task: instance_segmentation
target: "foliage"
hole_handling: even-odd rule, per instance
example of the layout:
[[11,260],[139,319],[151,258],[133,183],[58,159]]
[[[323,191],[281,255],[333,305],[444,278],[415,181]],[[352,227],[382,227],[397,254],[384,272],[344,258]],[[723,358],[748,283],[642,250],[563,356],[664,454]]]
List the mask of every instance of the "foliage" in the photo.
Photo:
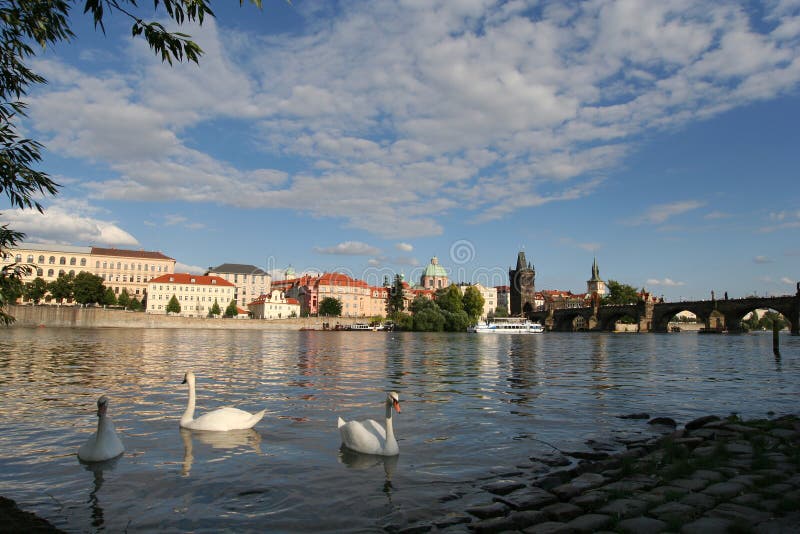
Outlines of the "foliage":
[[608,305],[618,305],[635,304],[639,302],[640,298],[638,290],[632,286],[618,282],[610,279],[607,283],[609,294],[603,298],[603,304]]
[[173,294],[167,305],[166,310],[167,314],[172,313],[179,314],[181,311],[181,307],[176,295]]
[[131,298],[126,308],[127,309],[131,311],[141,311],[142,307],[142,305],[136,297],[132,297],[134,298]]
[[117,304],[122,307],[127,309],[127,307],[130,302],[130,296],[127,290],[128,289],[124,287],[117,298]]
[[749,318],[742,321],[742,325],[745,329],[752,330],[757,330],[761,329],[766,330],[773,330],[773,327],[777,325],[778,330],[781,330],[789,326],[789,325],[784,316],[777,312],[770,310],[766,312],[759,318],[755,312],[752,312]]
[[509,314],[507,308],[499,306],[495,308],[494,313],[494,317],[500,318],[504,318],[509,316]]
[[82,271],[75,276],[73,283],[73,299],[80,304],[98,303],[104,301],[105,291],[103,283],[103,279],[99,276],[83,271]]
[[231,300],[231,301],[226,308],[224,316],[227,317],[234,317],[238,315],[238,307],[236,301],[237,300]]
[[436,306],[423,309],[413,315],[413,329],[416,331],[440,331],[444,330],[445,317],[439,309]]
[[13,304],[24,294],[24,288],[20,277],[12,277],[10,276],[0,279],[1,284],[0,289],[0,305]]
[[24,297],[28,300],[32,301],[34,304],[38,304],[44,297],[48,290],[48,284],[42,277],[38,277],[30,282],[26,283],[23,292]]
[[221,309],[217,301],[217,299],[215,299],[213,304],[210,309],[208,315],[208,317],[215,317],[221,315]]
[[341,301],[332,297],[326,297],[320,302],[319,309],[319,315],[326,316],[340,316],[342,311],[342,305]]
[[395,330],[399,330],[408,331],[413,330],[413,317],[408,313],[398,311],[388,316],[388,319],[392,321],[394,325]]
[[394,282],[389,292],[389,296],[387,302],[387,315],[391,315],[397,312],[402,312],[404,308],[404,291],[402,283],[402,278],[398,273],[395,277]]
[[[43,213],[43,207],[37,199],[56,194],[60,186],[44,172],[35,168],[41,163],[43,146],[36,140],[22,137],[17,129],[21,117],[25,117],[27,105],[21,100],[33,86],[46,83],[46,79],[31,69],[27,62],[49,47],[75,38],[70,22],[73,0],[13,0],[0,2],[0,192],[6,195],[12,208],[26,209],[33,208]],[[163,62],[172,64],[173,60],[197,63],[203,51],[187,34],[167,31],[161,23],[145,21],[137,12],[140,8],[135,0],[85,0],[83,12],[91,17],[95,27],[105,32],[104,18],[114,12],[132,19],[131,33],[133,37],[143,36],[155,54],[160,56]],[[154,11],[161,17],[166,16],[179,25],[190,23],[202,25],[206,16],[214,17],[209,0],[155,0]],[[0,269],[0,322],[9,325],[15,320],[2,309],[9,299],[8,292],[26,273],[24,266],[10,265]],[[24,234],[10,230],[6,224],[0,227],[0,255],[24,238]],[[261,0],[250,0],[255,6],[261,7]]]
[[113,306],[117,304],[117,299],[115,294],[112,288],[107,288],[104,293],[103,304],[107,306]]
[[466,311],[460,310],[455,312],[443,311],[442,313],[445,320],[444,330],[452,332],[464,332],[466,329],[472,322]]
[[438,307],[435,302],[423,295],[417,295],[412,301],[409,306],[409,310],[412,314],[416,314],[426,309],[433,309]]
[[462,300],[464,310],[472,322],[476,322],[481,317],[485,303],[485,299],[476,286],[468,286],[465,290]]
[[455,312],[463,310],[463,299],[460,289],[454,284],[449,285],[451,286],[437,290],[435,296],[436,303],[442,311]]
[[60,303],[73,297],[73,289],[74,275],[67,273],[61,273],[56,280],[53,281],[48,284],[48,289],[53,298]]

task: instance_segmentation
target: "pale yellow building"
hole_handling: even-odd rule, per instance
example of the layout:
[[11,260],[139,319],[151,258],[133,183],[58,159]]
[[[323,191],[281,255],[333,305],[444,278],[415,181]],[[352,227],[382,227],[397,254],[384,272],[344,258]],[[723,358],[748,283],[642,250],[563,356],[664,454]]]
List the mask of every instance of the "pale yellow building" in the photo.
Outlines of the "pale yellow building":
[[261,296],[271,293],[271,276],[266,272],[256,266],[241,264],[225,263],[215,267],[211,267],[205,274],[208,276],[218,276],[234,284],[235,288],[235,298],[239,307],[247,308],[251,302]]
[[493,314],[498,304],[498,292],[496,287],[486,287],[479,284],[462,284],[458,285],[463,297],[468,287],[475,287],[480,293],[484,299],[484,304],[481,319],[486,319],[490,312]]
[[196,275],[187,273],[173,273],[159,276],[150,280],[147,286],[147,313],[158,314],[166,314],[167,306],[174,294],[181,308],[179,315],[186,317],[207,317],[216,301],[222,314],[234,298],[235,286],[231,283],[219,277],[213,276]]
[[76,275],[82,271],[101,277],[105,286],[112,289],[117,296],[126,288],[130,296],[142,301],[149,281],[153,277],[173,272],[176,260],[158,252],[111,248],[40,244],[24,244],[8,250],[2,264],[20,263],[32,266],[31,273],[23,277],[23,283],[28,283],[39,276],[47,282],[55,281],[61,273]]

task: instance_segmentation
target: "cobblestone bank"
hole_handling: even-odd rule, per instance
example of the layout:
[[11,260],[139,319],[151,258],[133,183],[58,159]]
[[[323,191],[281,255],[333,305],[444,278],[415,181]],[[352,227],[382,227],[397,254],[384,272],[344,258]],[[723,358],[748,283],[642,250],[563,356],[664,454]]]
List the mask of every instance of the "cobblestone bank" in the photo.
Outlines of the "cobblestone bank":
[[[680,532],[686,534],[743,533],[800,533],[800,419],[793,415],[774,419],[743,422],[734,416],[724,419],[708,416],[687,423],[683,429],[638,443],[630,443],[625,452],[602,459],[585,460],[562,471],[539,476],[526,469],[482,482],[479,502],[468,503],[437,521],[427,521],[397,530],[404,533],[437,531],[506,532],[521,532],[534,534],[603,532],[634,533]],[[540,461],[559,462],[558,458],[532,459],[534,465]],[[656,422],[668,424],[675,422],[667,419]]]

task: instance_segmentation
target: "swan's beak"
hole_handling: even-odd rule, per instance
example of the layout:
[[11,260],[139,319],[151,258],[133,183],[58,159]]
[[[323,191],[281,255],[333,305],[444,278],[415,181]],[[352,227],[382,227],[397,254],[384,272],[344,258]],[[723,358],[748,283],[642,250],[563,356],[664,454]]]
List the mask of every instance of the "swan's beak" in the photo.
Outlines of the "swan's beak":
[[185,374],[184,376],[184,378],[181,383],[181,384],[185,384],[187,383],[187,379]]
[[394,408],[397,413],[401,413],[401,410],[399,402],[396,400],[392,399],[393,408]]

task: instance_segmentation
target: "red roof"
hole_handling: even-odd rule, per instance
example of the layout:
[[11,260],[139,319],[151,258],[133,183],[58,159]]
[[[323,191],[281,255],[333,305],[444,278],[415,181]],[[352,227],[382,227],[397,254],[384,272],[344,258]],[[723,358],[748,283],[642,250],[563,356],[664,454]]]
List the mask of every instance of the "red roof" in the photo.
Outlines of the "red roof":
[[91,247],[91,254],[96,255],[127,257],[147,259],[167,260],[176,261],[160,252],[137,250],[131,250],[112,248]]
[[369,288],[368,284],[362,280],[353,279],[347,275],[340,273],[324,273],[314,281],[314,285],[343,286]]
[[173,283],[184,284],[207,285],[225,286],[236,287],[233,283],[227,281],[220,277],[214,276],[195,275],[187,273],[174,273],[172,274],[165,274],[150,280],[150,283]]
[[286,301],[289,304],[296,305],[300,305],[299,301],[297,299],[291,298],[287,298]]

